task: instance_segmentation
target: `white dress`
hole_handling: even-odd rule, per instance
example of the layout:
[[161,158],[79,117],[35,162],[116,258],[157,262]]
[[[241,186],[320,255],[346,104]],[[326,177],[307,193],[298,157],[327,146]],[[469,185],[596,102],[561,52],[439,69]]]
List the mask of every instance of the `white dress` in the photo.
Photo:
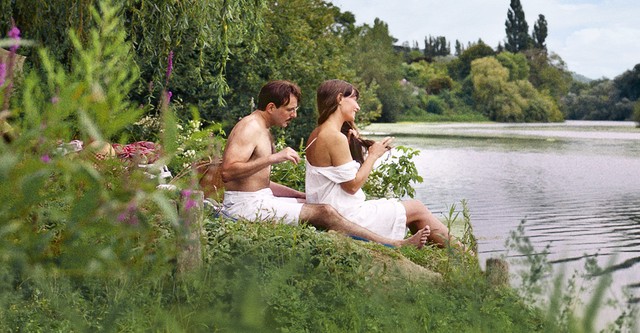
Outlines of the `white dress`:
[[396,199],[385,199],[367,200],[362,188],[352,195],[341,189],[340,183],[354,179],[359,168],[360,164],[354,160],[340,166],[318,167],[312,165],[306,160],[306,189],[307,203],[316,203],[329,204],[348,220],[368,229],[377,234],[393,239],[404,239],[407,233],[406,220],[406,211],[403,205]]

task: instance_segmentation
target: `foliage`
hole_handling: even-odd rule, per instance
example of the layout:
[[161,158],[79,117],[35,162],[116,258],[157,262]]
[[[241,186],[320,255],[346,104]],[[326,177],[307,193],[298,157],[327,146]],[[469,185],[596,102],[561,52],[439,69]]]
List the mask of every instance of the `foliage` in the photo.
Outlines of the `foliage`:
[[614,85],[618,92],[617,96],[619,100],[626,98],[631,101],[637,101],[640,97],[640,63],[635,65],[633,69],[626,71],[614,79]]
[[501,64],[501,65],[509,70],[509,81],[526,80],[529,78],[530,68],[526,58],[523,53],[513,53],[506,51],[498,54],[496,58]]
[[511,0],[509,9],[507,13],[507,19],[505,23],[506,28],[505,28],[507,40],[505,43],[505,50],[515,53],[528,49],[532,43],[528,30],[528,25],[525,18],[525,14],[521,4],[520,0]]
[[472,78],[474,89],[474,97],[479,110],[493,120],[507,122],[519,122],[523,121],[534,122],[561,121],[563,117],[553,100],[542,95],[527,80],[509,81],[509,71],[500,64],[495,58],[488,57],[476,60],[472,63]]
[[[577,269],[567,278],[564,266],[555,271],[548,258],[550,244],[541,250],[535,249],[525,230],[526,221],[524,219],[515,231],[511,231],[505,245],[509,250],[516,251],[520,259],[515,261],[521,269],[518,272],[520,287],[517,289],[527,304],[534,304],[547,309],[547,320],[556,324],[556,331],[561,332],[595,332],[595,322],[598,313],[608,307],[617,308],[619,315],[614,321],[608,323],[600,332],[635,332],[638,327],[638,307],[629,300],[625,301],[626,305],[622,305],[619,300],[607,299],[605,292],[612,282],[610,272],[598,266],[596,258],[586,258],[583,269]],[[586,303],[579,297],[590,291],[590,297]],[[613,262],[613,257],[609,262],[609,267]],[[621,304],[624,308],[620,309]]]
[[438,56],[448,56],[451,52],[450,43],[446,41],[446,37],[442,36],[434,37],[430,35],[427,39],[425,36],[424,45],[425,43],[424,54],[425,58],[432,59]]
[[471,64],[474,60],[486,57],[495,55],[494,49],[485,44],[480,42],[468,48],[457,58],[453,61],[448,64],[449,72],[452,78],[460,81],[466,79],[471,72]]
[[552,52],[549,55],[546,50],[541,50],[531,49],[524,53],[528,60],[530,71],[528,79],[534,86],[539,91],[544,94],[551,96],[558,104],[562,98],[569,92],[570,85],[573,80],[568,70],[565,62],[556,54]]
[[190,168],[199,162],[207,160],[216,160],[222,157],[220,155],[226,142],[223,138],[225,134],[220,124],[213,123],[204,129],[202,123],[196,116],[195,119],[183,123],[179,123],[177,128],[179,132],[176,143],[178,147],[175,156],[168,165],[170,170],[176,173],[185,169]]
[[363,191],[370,197],[392,197],[401,198],[407,196],[414,197],[415,191],[411,184],[418,182],[419,183],[424,180],[419,174],[415,165],[412,159],[420,153],[418,150],[403,146],[394,147],[399,154],[388,153],[388,157],[383,161],[371,172],[367,181],[363,187]]
[[173,256],[175,245],[158,240],[175,231],[178,219],[167,197],[155,190],[154,183],[138,167],[113,159],[97,160],[91,146],[78,153],[67,153],[60,144],[79,137],[87,142],[126,137],[126,128],[141,112],[126,101],[127,90],[134,80],[135,66],[128,66],[130,45],[126,43],[114,8],[105,3],[97,10],[91,10],[98,26],[90,31],[87,45],[82,45],[71,31],[71,39],[76,47],[71,70],[67,72],[45,52],[41,53],[45,74],[41,79],[34,71],[25,78],[23,93],[16,103],[21,106],[11,110],[13,126],[17,134],[12,142],[0,142],[0,199],[4,203],[0,212],[2,240],[0,244],[3,267],[14,267],[14,273],[25,278],[36,268],[50,269],[74,276],[117,275],[132,269],[143,267],[151,272],[166,266]]
[[403,100],[406,100],[406,95],[400,84],[402,76],[401,69],[402,58],[394,51],[393,46],[395,40],[389,33],[388,24],[376,18],[372,27],[365,25],[360,29],[360,37],[350,43],[356,51],[352,56],[350,66],[355,69],[358,76],[364,81],[367,86],[374,82],[377,86],[376,94],[382,105],[381,115],[379,121],[386,122],[395,122],[399,113],[403,108]]
[[403,70],[405,78],[413,84],[425,90],[429,94],[438,94],[444,90],[450,90],[453,88],[454,82],[448,74],[446,63],[440,62],[435,62],[429,63],[425,61],[420,61],[409,64],[403,64]]
[[633,112],[633,120],[637,123],[637,127],[640,127],[640,100],[639,100],[634,103]]
[[[275,79],[287,79],[298,84],[302,91],[302,99],[299,103],[298,119],[292,122],[287,129],[287,140],[290,145],[296,145],[301,139],[305,139],[316,124],[316,117],[314,99],[317,87],[326,79],[339,78],[352,83],[368,98],[374,98],[375,94],[371,93],[372,82],[363,83],[350,65],[351,54],[342,35],[351,36],[353,27],[348,15],[345,16],[329,3],[315,0],[288,0],[284,1],[268,1],[265,13],[270,19],[264,21],[263,30],[264,35],[255,53],[248,52],[242,44],[232,49],[227,67],[227,80],[231,88],[230,94],[225,96],[228,103],[214,114],[202,115],[206,119],[223,122],[225,131],[234,125],[238,118],[249,114],[255,107],[255,98],[260,88],[265,82]],[[373,118],[380,112],[379,102],[375,101],[362,108],[362,116],[370,112]]]
[[546,50],[546,46],[545,42],[548,34],[547,23],[545,16],[539,13],[538,19],[534,25],[532,35],[532,39],[533,47],[537,49]]
[[624,120],[631,119],[633,112],[633,102],[625,98],[621,99],[617,98],[618,92],[613,81],[604,79],[606,80],[592,81],[587,85],[579,86],[576,90],[569,93],[562,100],[565,114],[568,119],[601,120]]
[[[305,190],[305,175],[306,170],[304,161],[305,157],[304,148],[304,141],[301,140],[298,149],[298,154],[300,158],[300,162],[296,164],[291,162],[286,162],[272,165],[271,174],[271,180],[277,183],[282,184],[299,191],[304,192]],[[279,136],[275,143],[276,151],[279,151],[287,147],[287,144],[284,136]]]

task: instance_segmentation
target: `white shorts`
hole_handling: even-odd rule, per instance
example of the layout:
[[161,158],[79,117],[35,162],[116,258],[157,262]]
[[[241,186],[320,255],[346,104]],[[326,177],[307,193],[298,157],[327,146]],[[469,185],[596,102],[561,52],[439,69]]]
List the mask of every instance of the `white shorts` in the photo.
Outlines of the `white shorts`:
[[223,203],[223,212],[231,216],[243,218],[251,220],[275,219],[289,225],[298,225],[300,214],[303,204],[299,202],[294,198],[274,196],[270,188],[266,188],[255,192],[225,191]]

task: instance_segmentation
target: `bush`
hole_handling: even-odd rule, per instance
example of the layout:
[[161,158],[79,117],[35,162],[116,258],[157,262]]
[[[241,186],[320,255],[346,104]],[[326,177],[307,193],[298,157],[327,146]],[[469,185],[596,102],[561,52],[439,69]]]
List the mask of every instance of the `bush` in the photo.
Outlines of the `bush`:
[[431,95],[428,99],[426,110],[428,113],[437,114],[439,115],[445,113],[446,109],[447,111],[447,106],[445,102],[439,97],[435,95]]

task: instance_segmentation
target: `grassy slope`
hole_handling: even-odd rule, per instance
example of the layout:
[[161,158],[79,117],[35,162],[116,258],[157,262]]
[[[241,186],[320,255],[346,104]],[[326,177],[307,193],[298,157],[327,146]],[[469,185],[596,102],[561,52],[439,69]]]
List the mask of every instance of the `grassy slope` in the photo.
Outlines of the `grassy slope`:
[[[179,278],[162,268],[150,267],[130,271],[125,275],[109,272],[72,278],[62,271],[37,269],[2,270],[0,315],[1,331],[85,331],[90,330],[200,332],[348,332],[516,332],[551,331],[537,311],[523,304],[512,290],[494,288],[486,284],[475,258],[444,249],[391,249],[380,245],[358,241],[334,233],[320,232],[312,228],[256,223],[232,223],[215,220],[206,222],[205,266],[200,270]],[[428,269],[407,262],[407,257]],[[435,277],[430,271],[440,272],[441,277]]]

